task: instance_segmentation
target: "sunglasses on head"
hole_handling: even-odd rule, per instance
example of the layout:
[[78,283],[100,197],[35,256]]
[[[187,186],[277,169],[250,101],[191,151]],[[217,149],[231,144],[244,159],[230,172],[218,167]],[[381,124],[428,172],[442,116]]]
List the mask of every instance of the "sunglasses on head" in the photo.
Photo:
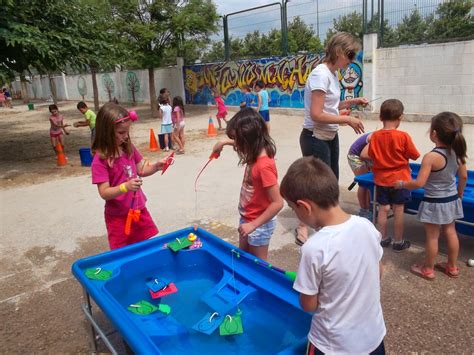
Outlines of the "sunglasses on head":
[[347,51],[346,54],[347,58],[351,61],[353,61],[355,59],[356,53],[355,51],[351,50],[349,51]]

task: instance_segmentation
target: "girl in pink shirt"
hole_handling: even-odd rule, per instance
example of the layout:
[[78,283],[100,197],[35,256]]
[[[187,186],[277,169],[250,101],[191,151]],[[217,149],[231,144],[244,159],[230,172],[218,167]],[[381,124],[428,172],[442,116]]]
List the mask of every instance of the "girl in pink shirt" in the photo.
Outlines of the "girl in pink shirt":
[[184,147],[185,143],[184,130],[185,125],[184,108],[183,100],[179,95],[173,98],[172,112],[173,134],[173,140],[179,147],[176,154],[184,154]]
[[65,135],[69,135],[69,133],[65,128],[71,125],[64,124],[64,118],[59,112],[57,105],[53,104],[49,106],[49,111],[51,115],[49,119],[50,123],[50,136],[51,144],[53,149],[57,154],[56,149],[57,144],[61,145],[63,152],[64,150],[64,143],[62,137],[63,131]]
[[223,100],[220,96],[217,90],[213,90],[213,96],[216,103],[217,111],[216,117],[218,124],[219,128],[217,129],[222,130],[222,129],[221,118],[227,125],[226,115],[227,117],[227,109]]
[[240,163],[245,165],[245,171],[241,189],[239,208],[240,217],[239,234],[239,248],[244,250],[262,259],[267,260],[270,240],[276,226],[276,216],[283,206],[283,200],[280,194],[274,157],[276,152],[276,146],[269,134],[267,126],[263,118],[253,108],[243,108],[229,122],[226,132],[230,139],[216,143],[213,149],[213,154],[219,155],[225,145],[233,145],[240,159]]
[[[92,183],[98,186],[99,195],[105,200],[105,218],[110,248],[114,249],[149,239],[159,233],[145,205],[147,199],[141,189],[142,177],[151,175],[162,169],[164,165],[164,161],[159,161],[153,164],[146,163],[143,159],[141,154],[131,142],[129,131],[131,122],[137,119],[135,112],[131,112],[110,101],[99,110],[96,123],[96,137],[92,146],[94,154],[92,165]],[[129,234],[124,233],[129,209],[140,210],[139,218],[132,223]]]

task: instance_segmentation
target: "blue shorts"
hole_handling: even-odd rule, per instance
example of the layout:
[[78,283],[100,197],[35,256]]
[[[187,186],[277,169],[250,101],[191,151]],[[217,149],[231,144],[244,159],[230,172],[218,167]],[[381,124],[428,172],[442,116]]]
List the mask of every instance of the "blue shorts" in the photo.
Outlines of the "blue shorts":
[[[274,218],[259,227],[252,232],[248,236],[248,244],[254,246],[265,246],[269,245],[270,241],[276,226],[276,216]],[[240,224],[246,223],[241,217]]]
[[411,201],[411,191],[406,189],[396,189],[392,187],[382,186],[376,185],[377,189],[377,202],[382,205],[401,204],[405,204]]
[[265,121],[265,122],[269,122],[270,120],[269,110],[263,110],[259,111],[259,113]]
[[164,134],[171,134],[172,132],[172,128],[173,130],[172,124],[162,124],[161,127],[161,133]]

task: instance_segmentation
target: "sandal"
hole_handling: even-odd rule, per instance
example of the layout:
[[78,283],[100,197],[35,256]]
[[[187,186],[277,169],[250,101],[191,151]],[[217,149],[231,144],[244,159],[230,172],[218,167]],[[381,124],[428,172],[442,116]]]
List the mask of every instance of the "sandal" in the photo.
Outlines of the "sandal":
[[418,276],[427,280],[433,281],[435,277],[434,269],[431,269],[424,266],[424,265],[415,264],[411,266],[410,270],[414,275]]
[[447,262],[440,262],[435,264],[435,268],[440,271],[445,273],[448,276],[452,278],[456,278],[459,276],[460,272],[458,267],[451,267],[447,265]]
[[304,241],[298,238],[299,234],[300,235],[298,231],[298,228],[297,228],[294,230],[295,234],[295,244],[299,245],[297,246],[302,246],[306,241],[305,239]]

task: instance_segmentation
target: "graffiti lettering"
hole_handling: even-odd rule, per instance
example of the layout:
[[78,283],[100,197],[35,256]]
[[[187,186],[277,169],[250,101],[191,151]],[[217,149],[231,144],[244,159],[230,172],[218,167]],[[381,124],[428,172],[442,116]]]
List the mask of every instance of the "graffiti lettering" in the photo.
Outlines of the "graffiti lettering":
[[[186,66],[184,70],[184,77],[187,103],[206,104],[212,101],[211,89],[217,89],[228,105],[239,105],[242,96],[241,91],[244,86],[253,87],[257,80],[263,80],[272,98],[272,106],[291,107],[303,107],[303,92],[307,78],[316,65],[320,63],[322,58],[320,55],[299,55],[299,56],[280,58],[268,58],[251,61],[228,62]],[[347,70],[339,74],[342,89],[341,99],[359,96],[362,87],[361,52],[356,61]]]

